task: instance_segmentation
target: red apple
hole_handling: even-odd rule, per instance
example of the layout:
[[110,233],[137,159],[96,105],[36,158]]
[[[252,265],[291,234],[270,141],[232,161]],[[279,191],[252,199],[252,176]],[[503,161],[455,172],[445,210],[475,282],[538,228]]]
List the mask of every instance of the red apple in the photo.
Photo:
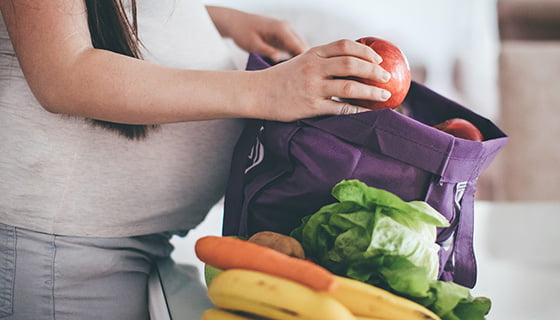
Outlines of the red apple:
[[391,79],[385,83],[377,82],[366,79],[355,79],[361,82],[385,89],[391,92],[391,97],[385,102],[365,100],[351,99],[349,101],[354,104],[375,110],[389,108],[393,109],[400,105],[404,100],[409,90],[411,81],[411,74],[408,62],[403,52],[396,46],[390,42],[376,37],[365,37],[357,40],[356,41],[372,48],[375,52],[381,56],[383,60],[380,65],[384,69],[391,74]]
[[478,141],[483,141],[484,139],[482,134],[477,127],[470,122],[464,119],[460,118],[452,118],[434,126],[436,128],[457,137],[469,140]]

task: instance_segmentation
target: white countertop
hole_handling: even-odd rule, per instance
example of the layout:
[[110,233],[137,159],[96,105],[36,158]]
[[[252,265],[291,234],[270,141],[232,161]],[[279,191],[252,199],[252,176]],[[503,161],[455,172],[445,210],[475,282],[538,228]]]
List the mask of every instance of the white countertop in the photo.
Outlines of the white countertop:
[[560,225],[560,203],[542,203],[520,202],[502,203],[480,202],[475,206],[475,248],[478,261],[478,282],[472,294],[488,296],[494,304],[488,319],[503,320],[551,320],[560,319],[558,315],[560,294],[560,233],[558,229]]

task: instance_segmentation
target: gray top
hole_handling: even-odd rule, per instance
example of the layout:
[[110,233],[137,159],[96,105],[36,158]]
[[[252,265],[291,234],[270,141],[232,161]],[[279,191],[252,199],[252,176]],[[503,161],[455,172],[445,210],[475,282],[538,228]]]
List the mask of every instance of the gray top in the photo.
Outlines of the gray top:
[[[41,107],[28,87],[16,58],[3,21],[0,16],[0,222],[7,224],[49,233],[83,236],[127,236],[167,231],[187,230],[198,224],[213,205],[222,197],[228,173],[231,153],[242,126],[242,120],[220,120],[167,124],[149,133],[147,139],[132,141],[105,129],[91,126],[85,119],[49,113]],[[144,55],[146,60],[174,67],[224,70],[235,69],[229,50],[213,25],[203,5],[197,0],[179,1],[175,0],[141,1],[138,9],[140,38],[145,46]]]

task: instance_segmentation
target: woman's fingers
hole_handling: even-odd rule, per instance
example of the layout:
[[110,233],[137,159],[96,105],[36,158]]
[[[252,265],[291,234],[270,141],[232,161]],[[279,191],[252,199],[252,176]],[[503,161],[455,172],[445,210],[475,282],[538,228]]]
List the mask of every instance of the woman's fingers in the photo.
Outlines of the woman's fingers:
[[259,42],[259,45],[267,50],[261,52],[276,62],[288,59],[301,53],[308,49],[308,47],[301,37],[294,31],[292,29],[289,23],[281,20],[274,20],[274,22],[270,24],[270,28],[269,32],[262,31],[261,38]]
[[326,60],[322,69],[326,77],[336,78],[345,77],[356,77],[371,80],[375,82],[385,83],[390,80],[391,74],[383,69],[379,64],[368,62],[367,61],[350,56],[342,56],[340,57],[336,57]]
[[373,82],[384,83],[390,80],[391,75],[380,66],[381,57],[369,47],[353,41],[347,40],[340,40],[324,46],[315,48],[316,54],[323,58],[319,61],[320,69],[325,80],[324,86],[325,94],[342,98],[355,99],[362,99],[380,101],[385,101],[389,99],[391,95],[389,91],[357,81],[359,79],[369,80]]
[[308,47],[304,40],[301,38],[299,34],[294,31],[289,23],[285,21],[278,21],[277,34],[275,37],[276,41],[276,45],[279,49],[284,50],[294,56],[300,54],[309,48]]
[[270,58],[274,61],[277,62],[284,58],[289,58],[289,54],[271,45],[260,38],[256,38],[253,43],[254,47],[254,51],[258,52],[263,55]]
[[334,80],[325,81],[323,87],[323,95],[329,97],[335,97],[347,99],[360,99],[378,101],[385,101],[389,99],[392,93],[384,89],[366,84],[361,82],[349,79],[332,79]]
[[325,58],[329,58],[343,56],[351,56],[365,60],[371,62],[378,64],[382,62],[382,58],[375,51],[369,47],[352,40],[342,39],[322,46],[316,47],[312,50],[320,57]]

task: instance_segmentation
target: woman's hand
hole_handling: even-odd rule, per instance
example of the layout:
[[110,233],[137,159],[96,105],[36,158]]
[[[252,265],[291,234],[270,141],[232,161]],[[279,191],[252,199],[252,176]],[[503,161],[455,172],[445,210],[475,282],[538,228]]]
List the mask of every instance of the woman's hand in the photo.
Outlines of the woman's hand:
[[239,47],[247,51],[259,53],[277,62],[295,56],[288,61],[257,73],[253,82],[247,116],[252,117],[285,121],[290,121],[302,118],[328,114],[344,114],[355,113],[369,110],[344,102],[344,98],[385,101],[391,97],[388,91],[345,78],[346,77],[356,77],[373,80],[377,82],[387,82],[391,76],[379,66],[381,59],[371,48],[350,40],[342,40],[308,50],[305,44],[286,22],[279,20],[222,7],[207,6],[209,13],[222,36],[232,38]]
[[207,9],[212,19],[222,36],[231,38],[241,49],[250,52],[255,52],[268,57],[277,62],[299,54],[306,50],[307,46],[297,33],[293,31],[289,24],[284,21],[263,16],[248,13],[232,9],[221,7],[208,6]]
[[381,57],[369,47],[350,40],[340,40],[329,44],[312,48],[300,55],[265,70],[257,71],[254,87],[256,91],[252,96],[257,100],[251,101],[254,108],[251,112],[252,117],[286,121],[327,114],[348,114],[370,110],[343,102],[345,98],[385,101],[392,95],[386,90],[346,78],[355,77],[366,79],[370,79],[377,82],[387,82],[391,75],[380,67]]

